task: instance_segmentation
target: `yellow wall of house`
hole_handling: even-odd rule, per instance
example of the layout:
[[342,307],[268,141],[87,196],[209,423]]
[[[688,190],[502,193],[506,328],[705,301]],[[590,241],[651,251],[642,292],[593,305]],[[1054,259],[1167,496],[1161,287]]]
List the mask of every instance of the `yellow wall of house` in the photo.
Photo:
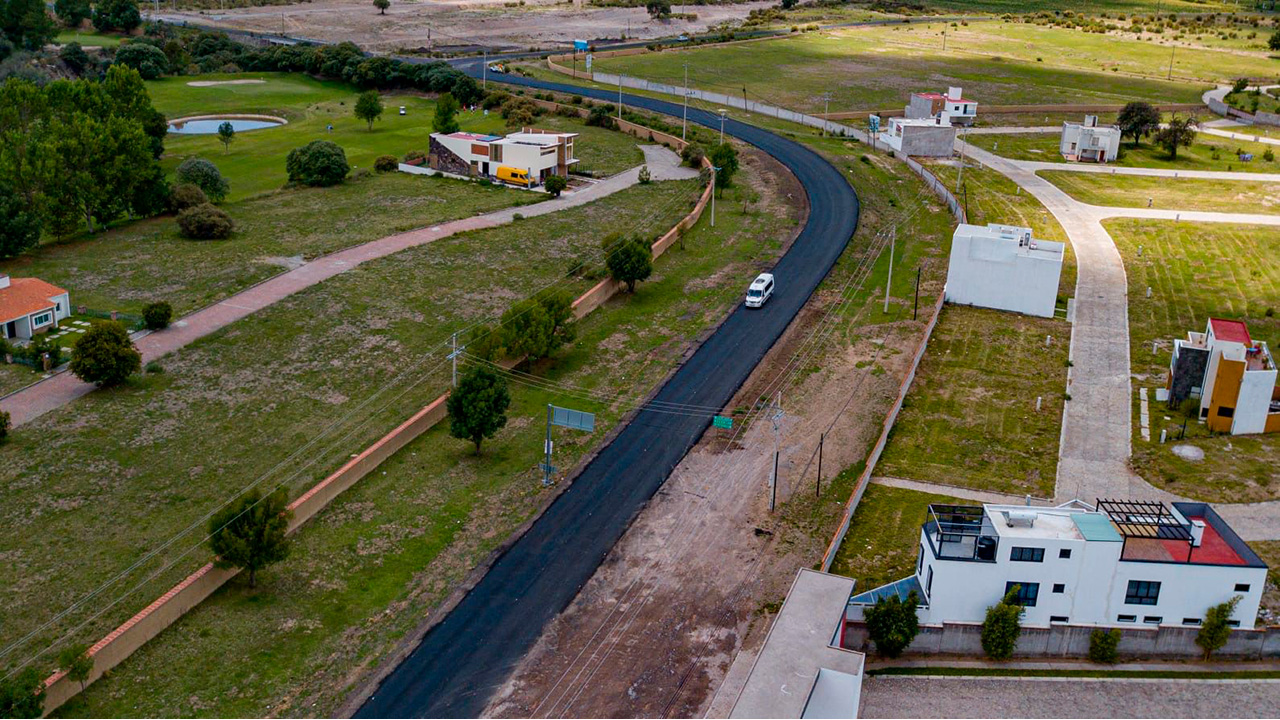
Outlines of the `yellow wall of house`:
[[1219,407],[1236,408],[1238,400],[1239,392],[1245,369],[1245,362],[1220,358],[1218,365],[1210,403],[1207,424],[1211,431],[1227,433],[1231,432],[1234,417],[1219,417]]

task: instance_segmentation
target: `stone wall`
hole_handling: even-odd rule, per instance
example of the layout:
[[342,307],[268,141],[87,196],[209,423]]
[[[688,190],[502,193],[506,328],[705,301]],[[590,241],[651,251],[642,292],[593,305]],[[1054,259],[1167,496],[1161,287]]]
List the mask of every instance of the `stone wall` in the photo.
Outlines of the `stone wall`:
[[436,138],[432,137],[429,142],[428,165],[431,169],[463,176],[471,176],[472,169],[470,163],[439,142]]

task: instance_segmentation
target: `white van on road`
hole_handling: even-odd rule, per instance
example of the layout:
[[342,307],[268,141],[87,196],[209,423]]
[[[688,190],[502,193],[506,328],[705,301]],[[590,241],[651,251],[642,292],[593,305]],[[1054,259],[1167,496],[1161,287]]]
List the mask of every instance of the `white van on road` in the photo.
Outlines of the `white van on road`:
[[761,273],[751,284],[747,292],[745,303],[747,307],[752,307],[757,308],[762,306],[773,294],[775,287],[774,276],[769,273]]

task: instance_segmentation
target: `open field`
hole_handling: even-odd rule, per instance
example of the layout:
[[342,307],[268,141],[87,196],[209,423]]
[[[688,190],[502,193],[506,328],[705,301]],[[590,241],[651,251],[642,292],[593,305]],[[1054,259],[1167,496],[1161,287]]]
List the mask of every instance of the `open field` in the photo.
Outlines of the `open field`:
[[85,47],[116,48],[124,39],[123,35],[98,33],[90,31],[65,29],[53,40],[57,45],[64,45],[75,41]]
[[921,527],[926,519],[928,505],[932,503],[965,504],[962,500],[942,494],[932,494],[873,484],[867,488],[834,561],[830,572],[857,579],[855,592],[863,592],[908,576],[913,572],[917,556]]
[[41,375],[36,373],[33,368],[18,364],[8,364],[0,362],[0,396],[15,391],[40,379]]
[[1039,174],[1081,202],[1103,206],[1144,208],[1149,206],[1166,209],[1229,212],[1247,211],[1253,213],[1280,214],[1280,183],[1165,178],[1138,176],[1123,176],[1062,171],[1043,171]]
[[[1110,164],[1122,167],[1162,168],[1172,170],[1199,170],[1271,173],[1280,172],[1280,164],[1264,161],[1263,156],[1267,149],[1278,150],[1274,146],[1198,133],[1192,146],[1179,148],[1176,160],[1172,160],[1164,149],[1154,144],[1149,136],[1141,145],[1134,147],[1127,137],[1122,143],[1119,159]],[[1032,134],[970,134],[964,137],[965,141],[1009,159],[1045,162],[1066,162],[1059,153],[1059,133],[1036,133]],[[1237,157],[1236,150],[1254,154],[1254,160],[1242,163]]]
[[[1246,320],[1252,336],[1274,347],[1280,336],[1280,319],[1274,315],[1280,304],[1280,272],[1271,261],[1280,250],[1280,235],[1269,227],[1120,220],[1105,223],[1124,259],[1129,286],[1129,318],[1132,365],[1137,387],[1163,387],[1168,368],[1173,338],[1185,338],[1187,331],[1203,331],[1209,316]],[[1275,436],[1209,436],[1207,429],[1192,418],[1187,425],[1187,438],[1205,450],[1206,460],[1194,464],[1172,454],[1171,445],[1142,441],[1135,416],[1132,464],[1139,474],[1152,483],[1184,496],[1216,502],[1249,502],[1280,497],[1280,479],[1274,470],[1280,462],[1280,439]],[[1181,430],[1183,415],[1151,399],[1152,440],[1166,428],[1172,437]],[[1152,297],[1146,297],[1146,287],[1152,287]]]
[[[378,660],[544,499],[534,465],[540,459],[541,411],[549,401],[598,413],[598,431],[589,437],[557,431],[557,466],[571,468],[639,397],[676,364],[688,344],[740,299],[741,283],[775,255],[793,224],[785,211],[770,212],[771,206],[744,214],[729,201],[721,206],[715,230],[702,222],[656,263],[654,278],[640,285],[634,297],[619,296],[580,323],[577,340],[550,362],[539,363],[534,371],[548,382],[589,390],[594,399],[585,399],[579,391],[544,391],[513,382],[511,421],[477,460],[463,443],[448,438],[446,423],[420,438],[338,500],[300,533],[294,557],[268,573],[257,593],[234,582],[100,683],[67,711],[72,715],[171,714],[179,707],[182,714],[260,715],[275,712],[330,715],[359,676],[350,667]],[[551,216],[522,222],[531,234],[576,243],[583,215],[552,223]],[[399,260],[422,273],[437,267],[426,252]],[[499,240],[497,232],[481,232],[470,239],[472,248],[484,248]],[[738,182],[768,190],[749,165]],[[213,672],[199,661],[212,653],[222,660]],[[660,198],[636,188],[629,193],[657,204]],[[563,257],[547,261],[554,271],[568,261]]]

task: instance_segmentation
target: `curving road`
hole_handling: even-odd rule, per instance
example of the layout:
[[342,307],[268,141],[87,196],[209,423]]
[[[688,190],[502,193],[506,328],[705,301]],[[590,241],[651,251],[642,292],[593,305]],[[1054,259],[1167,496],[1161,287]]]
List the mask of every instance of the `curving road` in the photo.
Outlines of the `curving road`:
[[[710,424],[710,417],[667,414],[645,410],[636,415],[545,512],[494,564],[487,574],[382,683],[359,710],[356,717],[474,717],[480,714],[490,697],[540,635],[545,625],[569,604],[637,514]],[[808,223],[775,267],[779,288],[765,308],[749,311],[740,305],[663,386],[654,400],[720,407],[725,406],[825,277],[858,227],[859,199],[837,169],[809,148],[750,125],[729,119],[724,126],[725,132],[766,152],[786,166],[805,188],[810,204]],[[617,93],[509,76],[501,81],[617,102]],[[680,104],[625,94],[625,104],[679,117]],[[718,129],[720,116],[690,108],[689,121]],[[478,62],[462,66],[472,75],[480,72]],[[743,277],[743,291],[751,278]]]

